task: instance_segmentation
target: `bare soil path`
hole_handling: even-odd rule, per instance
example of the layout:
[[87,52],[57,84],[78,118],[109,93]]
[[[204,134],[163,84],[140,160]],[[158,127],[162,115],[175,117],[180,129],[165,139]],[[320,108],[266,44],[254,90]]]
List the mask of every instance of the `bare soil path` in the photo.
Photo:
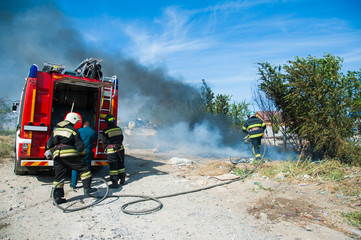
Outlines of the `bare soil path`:
[[[132,199],[124,198],[109,198],[94,207],[75,212],[65,213],[54,206],[49,196],[52,184],[52,175],[47,173],[19,176],[13,175],[13,162],[9,159],[0,159],[0,239],[173,239],[195,239],[199,240],[226,239],[352,239],[350,233],[358,231],[338,221],[336,216],[350,204],[348,199],[338,199],[333,196],[319,194],[320,186],[283,183],[255,176],[241,181],[199,192],[170,198],[161,199],[164,206],[160,211],[145,215],[128,215],[121,212],[121,206]],[[193,165],[183,166],[169,164],[171,158],[175,156],[170,153],[155,153],[149,150],[127,149],[126,166],[129,177],[125,186],[116,190],[110,190],[114,194],[140,194],[157,196],[200,188],[217,183],[216,179],[199,175],[195,172],[199,166],[215,160],[191,156],[178,156],[192,161]],[[67,182],[65,186],[66,197],[82,194],[82,188],[75,193],[71,191]],[[94,176],[108,179],[107,168],[95,172]],[[134,209],[147,208],[155,204],[148,202],[133,206]]]

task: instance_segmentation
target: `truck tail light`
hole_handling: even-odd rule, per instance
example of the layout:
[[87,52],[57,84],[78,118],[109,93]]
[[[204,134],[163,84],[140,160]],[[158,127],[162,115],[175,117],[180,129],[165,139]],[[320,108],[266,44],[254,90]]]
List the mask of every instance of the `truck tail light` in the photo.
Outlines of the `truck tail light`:
[[29,132],[28,131],[24,131],[23,135],[25,139],[26,138],[27,138],[31,137],[29,136]]
[[21,155],[26,156],[24,155],[28,155],[28,151],[29,147],[30,144],[24,144],[26,143],[22,144],[21,149]]

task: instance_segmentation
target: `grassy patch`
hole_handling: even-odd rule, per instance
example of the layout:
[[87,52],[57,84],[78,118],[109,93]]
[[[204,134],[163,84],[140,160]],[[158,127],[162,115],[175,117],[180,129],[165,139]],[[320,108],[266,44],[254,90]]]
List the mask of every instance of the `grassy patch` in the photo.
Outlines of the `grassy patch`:
[[14,130],[0,130],[0,135],[3,136],[15,136],[16,131]]
[[263,174],[271,178],[281,172],[285,180],[293,182],[325,182],[329,183],[325,189],[331,193],[337,193],[348,196],[359,196],[361,192],[361,187],[359,183],[361,182],[361,167],[351,167],[336,160],[326,160],[317,162],[307,161],[288,161],[274,164],[261,166],[259,173]]
[[[320,182],[325,183],[325,190],[331,193],[335,193],[346,196],[360,196],[361,192],[361,167],[352,167],[346,164],[342,164],[337,160],[327,160],[316,162],[308,161],[291,161],[281,162],[279,161],[263,163],[256,170],[256,174],[273,179],[292,182]],[[240,176],[243,176],[251,171],[255,167],[254,163],[250,164],[245,163],[236,165],[236,167],[232,169],[233,173]]]
[[233,166],[233,164],[219,161],[214,161],[200,167],[197,171],[198,174],[204,176],[208,175],[209,176],[215,176],[225,174],[230,172]]
[[242,177],[249,173],[250,173],[251,170],[246,168],[233,168],[232,171],[233,174],[237,175]]
[[341,215],[346,219],[349,224],[355,227],[361,228],[361,212],[355,211],[356,212],[346,213],[342,213]]
[[14,150],[15,138],[14,136],[16,135],[0,135],[0,158],[9,158],[14,156]]

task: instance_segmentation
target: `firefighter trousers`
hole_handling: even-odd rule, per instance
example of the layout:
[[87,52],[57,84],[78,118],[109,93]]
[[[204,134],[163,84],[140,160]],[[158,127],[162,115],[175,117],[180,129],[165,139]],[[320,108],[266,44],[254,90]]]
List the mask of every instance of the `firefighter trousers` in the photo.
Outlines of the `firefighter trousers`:
[[261,141],[262,137],[257,137],[255,138],[250,138],[252,144],[252,148],[254,156],[255,156],[256,160],[260,160],[261,158]]
[[[54,186],[64,179],[68,170],[75,170],[80,173],[81,181],[82,179],[84,189],[88,189],[90,188],[91,178],[91,173],[88,167],[84,161],[78,156],[70,156],[66,157],[56,157],[54,160],[54,165],[55,175],[53,183],[53,187]],[[63,189],[64,183],[62,183],[57,186],[57,187],[54,191],[54,195],[55,199],[64,197],[64,191]]]
[[[85,148],[86,152],[86,154],[83,160],[87,165],[90,171],[91,171],[91,162],[94,157],[94,153],[93,153],[92,149],[88,148]],[[77,171],[73,169],[72,171],[71,182],[71,186],[75,187],[77,184],[78,179],[78,175],[79,175]]]
[[124,154],[125,156],[124,149],[115,153],[111,153],[107,155],[108,159],[109,166],[110,170],[110,180],[114,183],[118,182],[119,178],[122,184],[123,182],[124,184],[125,176],[125,175]]

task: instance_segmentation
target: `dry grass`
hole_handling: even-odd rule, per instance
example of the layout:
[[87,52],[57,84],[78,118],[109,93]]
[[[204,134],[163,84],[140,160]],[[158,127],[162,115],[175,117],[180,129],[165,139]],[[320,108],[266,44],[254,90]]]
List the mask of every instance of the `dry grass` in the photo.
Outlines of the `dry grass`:
[[[351,167],[334,160],[329,160],[327,161],[316,162],[308,161],[290,161],[282,162],[278,161],[261,164],[255,172],[259,175],[264,176],[281,181],[295,182],[300,183],[315,182],[324,183],[325,189],[329,193],[347,196],[361,196],[361,167]],[[216,176],[232,172],[238,175],[242,176],[252,170],[255,166],[252,164],[242,163],[235,166],[231,163],[219,161],[213,161],[199,168],[196,173],[203,176]]]
[[214,176],[221,175],[227,173],[228,173],[232,170],[233,166],[233,164],[219,161],[213,161],[202,166],[197,170],[197,174],[204,176]]
[[14,156],[14,151],[15,137],[10,135],[9,136],[5,135],[0,135],[0,158],[9,158]]

